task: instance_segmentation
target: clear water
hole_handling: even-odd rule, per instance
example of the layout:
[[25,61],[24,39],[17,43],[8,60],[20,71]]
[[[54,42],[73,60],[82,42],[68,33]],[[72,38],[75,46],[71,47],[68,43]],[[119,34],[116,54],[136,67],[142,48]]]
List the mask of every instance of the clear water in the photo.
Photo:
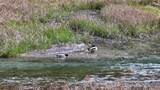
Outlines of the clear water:
[[112,81],[120,79],[121,80],[126,80],[128,81],[133,80],[137,81],[154,80],[160,80],[160,57],[156,56],[150,56],[146,57],[136,58],[126,59],[122,58],[114,59],[104,59],[106,58],[92,60],[86,59],[62,60],[44,59],[38,60],[40,59],[29,59],[31,60],[19,58],[11,59],[0,59],[0,82],[3,83],[26,83],[31,82],[31,83],[35,82],[36,83],[41,81],[46,82],[53,82],[59,80],[65,80],[73,82],[74,81],[79,81],[83,80],[86,76],[87,75],[91,75],[96,79],[102,81],[108,81],[108,80]]

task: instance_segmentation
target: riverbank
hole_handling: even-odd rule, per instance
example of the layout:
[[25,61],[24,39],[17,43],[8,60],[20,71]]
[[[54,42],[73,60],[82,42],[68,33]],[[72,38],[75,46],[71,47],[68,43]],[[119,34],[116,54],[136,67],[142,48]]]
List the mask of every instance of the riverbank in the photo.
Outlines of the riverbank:
[[[145,1],[132,1],[128,0],[122,1],[117,1],[111,2],[107,0],[89,0],[83,1],[79,0],[76,2],[72,0],[52,1],[45,1],[47,2],[37,0],[33,2],[25,0],[23,1],[17,0],[13,3],[8,0],[2,2],[1,8],[3,9],[1,25],[0,34],[0,57],[15,57],[19,55],[19,54],[31,52],[35,50],[39,51],[50,48],[54,45],[59,44],[66,43],[64,44],[71,43],[83,43],[87,44],[92,41],[92,37],[98,37],[102,39],[99,41],[106,39],[110,41],[122,42],[131,41],[135,39],[139,39],[142,41],[148,42],[151,38],[155,36],[159,33],[160,21],[160,12],[159,7],[152,5],[153,1],[149,2]],[[114,45],[120,48],[124,46],[119,46],[119,43]],[[159,40],[159,37],[155,39],[155,40]],[[12,12],[10,15],[8,11]]]
[[[144,57],[152,55],[160,55],[160,44],[157,40],[156,42],[155,39],[146,41],[145,39],[144,41],[138,40],[132,40],[128,41],[122,40],[124,41],[116,40],[106,39],[95,37],[92,39],[92,43],[93,43],[98,47],[98,51],[97,51],[94,53],[89,53],[87,47],[88,49],[88,45],[83,43],[79,44],[70,44],[58,45],[54,45],[50,48],[48,49],[35,51],[22,54],[21,54],[17,57],[28,58],[37,58],[41,59],[43,58],[60,59],[76,59],[80,58],[89,59],[108,58],[113,58],[111,59],[120,58],[127,58]],[[68,56],[66,57],[58,58],[57,55],[61,55],[64,54],[68,54]]]

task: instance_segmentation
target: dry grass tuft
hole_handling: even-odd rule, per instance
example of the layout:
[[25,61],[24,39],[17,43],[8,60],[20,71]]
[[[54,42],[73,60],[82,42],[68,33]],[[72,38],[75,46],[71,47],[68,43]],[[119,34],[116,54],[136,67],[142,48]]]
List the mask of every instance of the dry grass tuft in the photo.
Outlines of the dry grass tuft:
[[73,6],[73,7],[70,8],[74,8],[74,6],[82,6],[79,8],[85,8],[89,5],[87,4],[92,4],[96,3],[96,4],[98,3],[99,5],[99,2],[103,2],[105,0],[0,0],[0,21],[1,23],[9,20],[27,20],[32,17],[44,16],[49,12],[54,10],[55,9],[56,9]]
[[[141,33],[147,32],[154,30],[159,24],[152,25],[147,27],[144,25],[139,26],[136,24],[152,23],[152,21],[157,20],[156,16],[160,16],[158,10],[157,6],[152,9],[143,10],[144,6],[140,4],[143,8],[136,8],[139,4],[134,6],[134,2],[132,6],[127,6],[128,2],[133,1],[140,1],[138,0],[0,0],[0,56],[16,56],[17,54],[37,49],[47,48],[49,46],[54,43],[63,42],[69,42],[73,41],[76,37],[70,29],[70,26],[77,27],[83,30],[86,30],[87,33],[82,39],[87,42],[88,34],[95,35],[106,38],[118,37],[122,35],[131,35],[129,36],[138,35]],[[83,20],[76,20],[71,22],[67,21],[69,16],[77,10],[81,11],[85,11],[84,10],[93,12],[94,11],[101,11],[101,15],[103,16],[105,20],[109,21],[109,23],[105,22],[99,17],[99,13],[96,13],[98,16],[91,13],[87,12],[87,14],[81,12],[77,14],[74,18],[79,18]],[[58,28],[59,29],[53,28],[51,30],[49,26],[48,28],[48,23],[52,22],[52,20],[59,23],[65,24],[64,27]],[[59,32],[53,32],[56,30],[62,30]],[[66,22],[69,22],[69,26],[67,26]],[[131,25],[137,25],[136,27]],[[105,23],[100,23],[101,21]]]
[[36,16],[43,16],[49,12],[51,10],[57,8],[60,2],[61,1],[53,0],[0,0],[0,23],[2,23],[9,20],[29,20],[31,17]]
[[27,19],[30,13],[30,9],[31,9],[28,2],[26,1],[28,0],[0,0],[0,22],[3,22],[7,20],[14,20]]
[[160,4],[160,0],[130,0],[131,2],[143,5],[152,5],[157,4],[155,5]]
[[[33,13],[36,16],[44,16],[49,12],[54,9],[60,8],[64,8],[63,7],[68,9],[69,8],[73,8],[77,6],[81,9],[92,8],[96,9],[98,8],[102,8],[100,7],[104,5],[117,4],[126,4],[131,1],[132,2],[136,2],[141,3],[145,2],[146,3],[150,2],[152,3],[157,2],[159,3],[160,1],[158,0],[146,0],[148,1],[142,0],[0,0],[0,22],[3,22],[7,20],[25,20],[31,17],[32,17]],[[115,8],[117,8],[116,6]]]
[[101,15],[108,21],[108,20],[112,22],[124,23],[132,25],[136,25],[141,24],[150,23],[154,21],[155,19],[156,21],[158,17],[156,15],[149,13],[146,12],[142,10],[132,7],[125,5],[126,6],[122,5],[109,5],[111,6],[107,6],[101,11]]

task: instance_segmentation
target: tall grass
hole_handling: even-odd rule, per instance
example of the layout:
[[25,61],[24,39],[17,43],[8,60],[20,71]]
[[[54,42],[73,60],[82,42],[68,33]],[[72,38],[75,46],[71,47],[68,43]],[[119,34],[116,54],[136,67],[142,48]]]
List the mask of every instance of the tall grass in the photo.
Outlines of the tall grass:
[[61,43],[65,43],[73,41],[72,42],[74,41],[74,36],[73,32],[67,27],[63,26],[61,27],[60,27],[56,29],[54,29],[52,28],[45,31],[44,32],[44,36],[47,36],[48,40],[48,42],[50,42],[52,44]]
[[68,11],[74,10],[72,11],[79,10],[99,10],[103,7],[104,7],[106,3],[105,4],[105,0],[71,0],[67,1],[69,0],[66,0],[62,1],[60,5],[62,6],[60,7]]
[[102,23],[97,23],[92,21],[82,20],[70,20],[69,23],[69,25],[72,29],[73,30],[78,33],[85,32],[89,32],[91,36],[92,35],[93,35],[105,38],[111,38],[115,36],[120,32],[118,31],[116,26],[109,25]]
[[111,6],[107,6],[101,11],[101,15],[105,18],[103,19],[110,20],[110,22],[124,23],[128,23],[132,25],[136,25],[145,23],[149,23],[156,20],[158,17],[155,15],[151,13],[144,12],[144,11],[127,5],[123,6],[125,5],[109,5]]
[[[0,6],[1,11],[0,12],[2,25],[0,27],[0,56],[6,57],[11,56],[15,56],[20,53],[28,52],[37,49],[43,49],[47,48],[53,44],[62,43],[73,42],[75,39],[79,41],[88,42],[89,37],[93,35],[105,38],[118,38],[122,36],[133,37],[138,37],[143,34],[152,34],[160,31],[160,20],[156,18],[159,17],[159,9],[151,6],[146,6],[144,5],[149,4],[153,2],[141,0],[145,2],[137,2],[137,0],[133,0],[131,3],[136,5],[126,6],[131,0],[46,0],[48,1],[42,0],[1,0],[2,4]],[[69,20],[69,16],[77,10],[101,10],[101,15],[105,22],[106,23],[101,23],[94,21],[86,20],[75,20],[77,19]],[[55,27],[48,27],[48,24],[54,20],[62,24],[61,26]],[[138,6],[142,4],[143,6]],[[82,37],[77,36],[81,35]]]
[[126,37],[137,38],[142,38],[142,39],[146,37],[149,37],[154,34],[159,32],[160,30],[159,31],[160,26],[158,22],[147,23],[147,24],[134,25],[123,23],[101,23],[85,20],[70,20],[69,25],[74,32],[84,35],[86,35],[86,33],[89,33],[89,35],[98,36],[103,38],[114,39],[120,39],[125,37],[128,38]]
[[9,20],[25,20],[29,19],[29,18],[31,15],[32,11],[32,7],[28,2],[27,0],[0,0],[1,3],[0,6],[1,11],[0,12],[1,17],[0,18],[0,22],[2,23]]
[[155,15],[160,17],[160,9],[152,6],[147,6],[136,5],[132,7],[135,7],[149,13],[151,13]]
[[106,21],[107,22],[117,24],[119,27],[119,31],[123,32],[124,35],[134,37],[138,37],[142,34],[151,35],[156,32],[159,31],[159,20],[160,20],[158,16],[152,13],[147,12],[143,11],[143,10],[128,6],[116,5],[110,5],[112,6],[107,6],[103,9],[101,11],[102,19],[103,17]]
[[[8,36],[0,42],[5,44],[1,46],[0,51],[0,56],[5,57],[15,56],[21,53],[22,53],[34,50],[36,49],[36,50],[48,48],[53,44],[58,43],[63,43],[72,42],[74,38],[74,36],[70,29],[65,26],[61,26],[57,28],[50,28],[46,26],[41,23],[35,22],[21,22],[13,21],[8,23],[8,28],[10,28],[14,29],[19,32],[20,32],[20,37],[18,38],[19,42],[16,41],[16,39],[14,39],[14,35],[12,36]],[[7,35],[7,30],[3,33]]]

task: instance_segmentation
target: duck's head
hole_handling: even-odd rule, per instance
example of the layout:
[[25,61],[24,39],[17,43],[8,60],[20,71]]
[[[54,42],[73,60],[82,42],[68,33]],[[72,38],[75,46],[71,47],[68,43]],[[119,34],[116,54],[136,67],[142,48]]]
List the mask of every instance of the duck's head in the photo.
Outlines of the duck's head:
[[69,56],[66,52],[65,56],[68,57]]
[[91,45],[91,47],[96,47],[96,45]]

